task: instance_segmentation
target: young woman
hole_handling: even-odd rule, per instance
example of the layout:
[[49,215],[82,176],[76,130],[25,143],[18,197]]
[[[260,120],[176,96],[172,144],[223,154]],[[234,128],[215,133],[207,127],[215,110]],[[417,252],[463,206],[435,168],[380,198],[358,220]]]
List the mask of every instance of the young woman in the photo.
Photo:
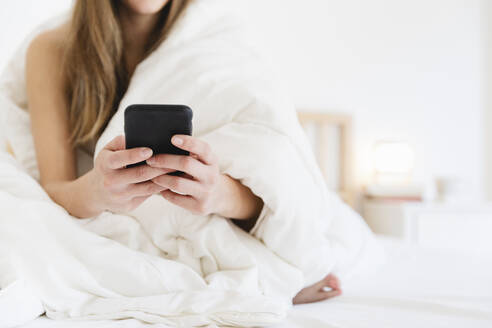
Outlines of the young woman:
[[[153,155],[150,148],[125,149],[124,137],[120,136],[109,142],[96,158],[94,168],[78,178],[75,151],[78,147],[93,155],[95,142],[118,107],[137,65],[151,53],[165,38],[175,20],[186,5],[186,0],[77,0],[71,21],[52,30],[42,33],[33,40],[27,52],[26,73],[28,100],[41,184],[51,198],[74,216],[82,218],[95,216],[103,211],[122,212],[134,209],[150,196],[159,193],[168,201],[195,213],[206,215],[212,213],[233,219],[242,229],[249,230],[255,224],[264,202],[240,182],[219,171],[216,157],[209,145],[199,139],[189,136],[177,135],[171,140],[175,146],[189,151],[193,156],[163,155]],[[293,303],[302,303],[323,300],[340,294],[339,281],[334,275],[328,275],[325,279],[300,291]],[[183,171],[187,175],[180,177],[165,174],[176,170]],[[146,160],[146,165],[129,168],[125,166]]]

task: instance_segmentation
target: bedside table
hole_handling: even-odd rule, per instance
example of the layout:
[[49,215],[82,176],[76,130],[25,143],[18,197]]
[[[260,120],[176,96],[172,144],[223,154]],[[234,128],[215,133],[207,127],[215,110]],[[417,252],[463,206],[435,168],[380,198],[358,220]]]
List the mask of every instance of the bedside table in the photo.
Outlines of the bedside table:
[[375,233],[398,237],[408,242],[433,247],[459,249],[466,249],[476,251],[492,251],[492,204],[469,204],[418,202],[394,201],[365,199],[363,203],[363,216],[368,224]]

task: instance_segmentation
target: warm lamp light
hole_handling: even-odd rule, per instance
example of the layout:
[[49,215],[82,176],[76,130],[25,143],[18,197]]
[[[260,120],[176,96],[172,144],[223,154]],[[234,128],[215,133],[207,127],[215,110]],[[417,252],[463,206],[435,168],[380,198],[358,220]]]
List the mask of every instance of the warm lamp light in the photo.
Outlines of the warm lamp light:
[[377,183],[389,184],[388,183],[398,184],[406,182],[409,182],[415,163],[415,151],[408,143],[396,141],[381,141],[376,143],[374,150],[374,166]]

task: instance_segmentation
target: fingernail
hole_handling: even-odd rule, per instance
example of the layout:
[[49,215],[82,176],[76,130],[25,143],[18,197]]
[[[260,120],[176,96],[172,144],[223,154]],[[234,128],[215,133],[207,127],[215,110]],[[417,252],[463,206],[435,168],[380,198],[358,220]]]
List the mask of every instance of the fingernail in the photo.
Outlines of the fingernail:
[[173,143],[177,145],[181,145],[183,144],[183,140],[181,138],[177,137],[173,137]]
[[145,158],[152,156],[152,149],[148,148],[146,148],[142,150],[141,153],[142,157],[147,157]]
[[149,158],[147,161],[146,159],[147,164],[151,165],[155,164],[155,161],[153,157]]

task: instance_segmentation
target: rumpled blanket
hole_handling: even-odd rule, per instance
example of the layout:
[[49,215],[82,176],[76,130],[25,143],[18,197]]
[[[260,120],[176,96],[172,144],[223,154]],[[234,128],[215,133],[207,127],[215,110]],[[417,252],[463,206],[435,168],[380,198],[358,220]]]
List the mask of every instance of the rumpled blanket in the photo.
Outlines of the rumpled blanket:
[[228,220],[217,215],[201,216],[192,214],[155,194],[131,213],[121,214],[106,212],[92,219],[76,219],[52,201],[37,182],[38,174],[30,128],[24,77],[25,50],[31,39],[38,33],[59,23],[59,19],[44,25],[28,39],[3,74],[0,86],[0,110],[3,130],[15,153],[15,157],[2,150],[0,154],[0,302],[0,326],[27,321],[45,311],[47,316],[56,319],[114,319],[135,318],[152,323],[164,323],[174,326],[263,326],[281,321],[291,306],[292,299],[300,289],[321,279],[332,271],[343,279],[376,264],[380,249],[363,220],[326,187],[307,140],[297,120],[293,106],[272,80],[268,69],[262,65],[261,58],[245,37],[239,21],[225,10],[224,0],[193,0],[175,24],[168,38],[138,66],[118,110],[97,142],[96,154],[114,137],[123,133],[123,111],[129,104],[140,103],[186,104],[194,110],[194,135],[208,142],[219,158],[221,171],[240,181],[264,200],[264,206],[257,223],[250,233],[243,232]]

